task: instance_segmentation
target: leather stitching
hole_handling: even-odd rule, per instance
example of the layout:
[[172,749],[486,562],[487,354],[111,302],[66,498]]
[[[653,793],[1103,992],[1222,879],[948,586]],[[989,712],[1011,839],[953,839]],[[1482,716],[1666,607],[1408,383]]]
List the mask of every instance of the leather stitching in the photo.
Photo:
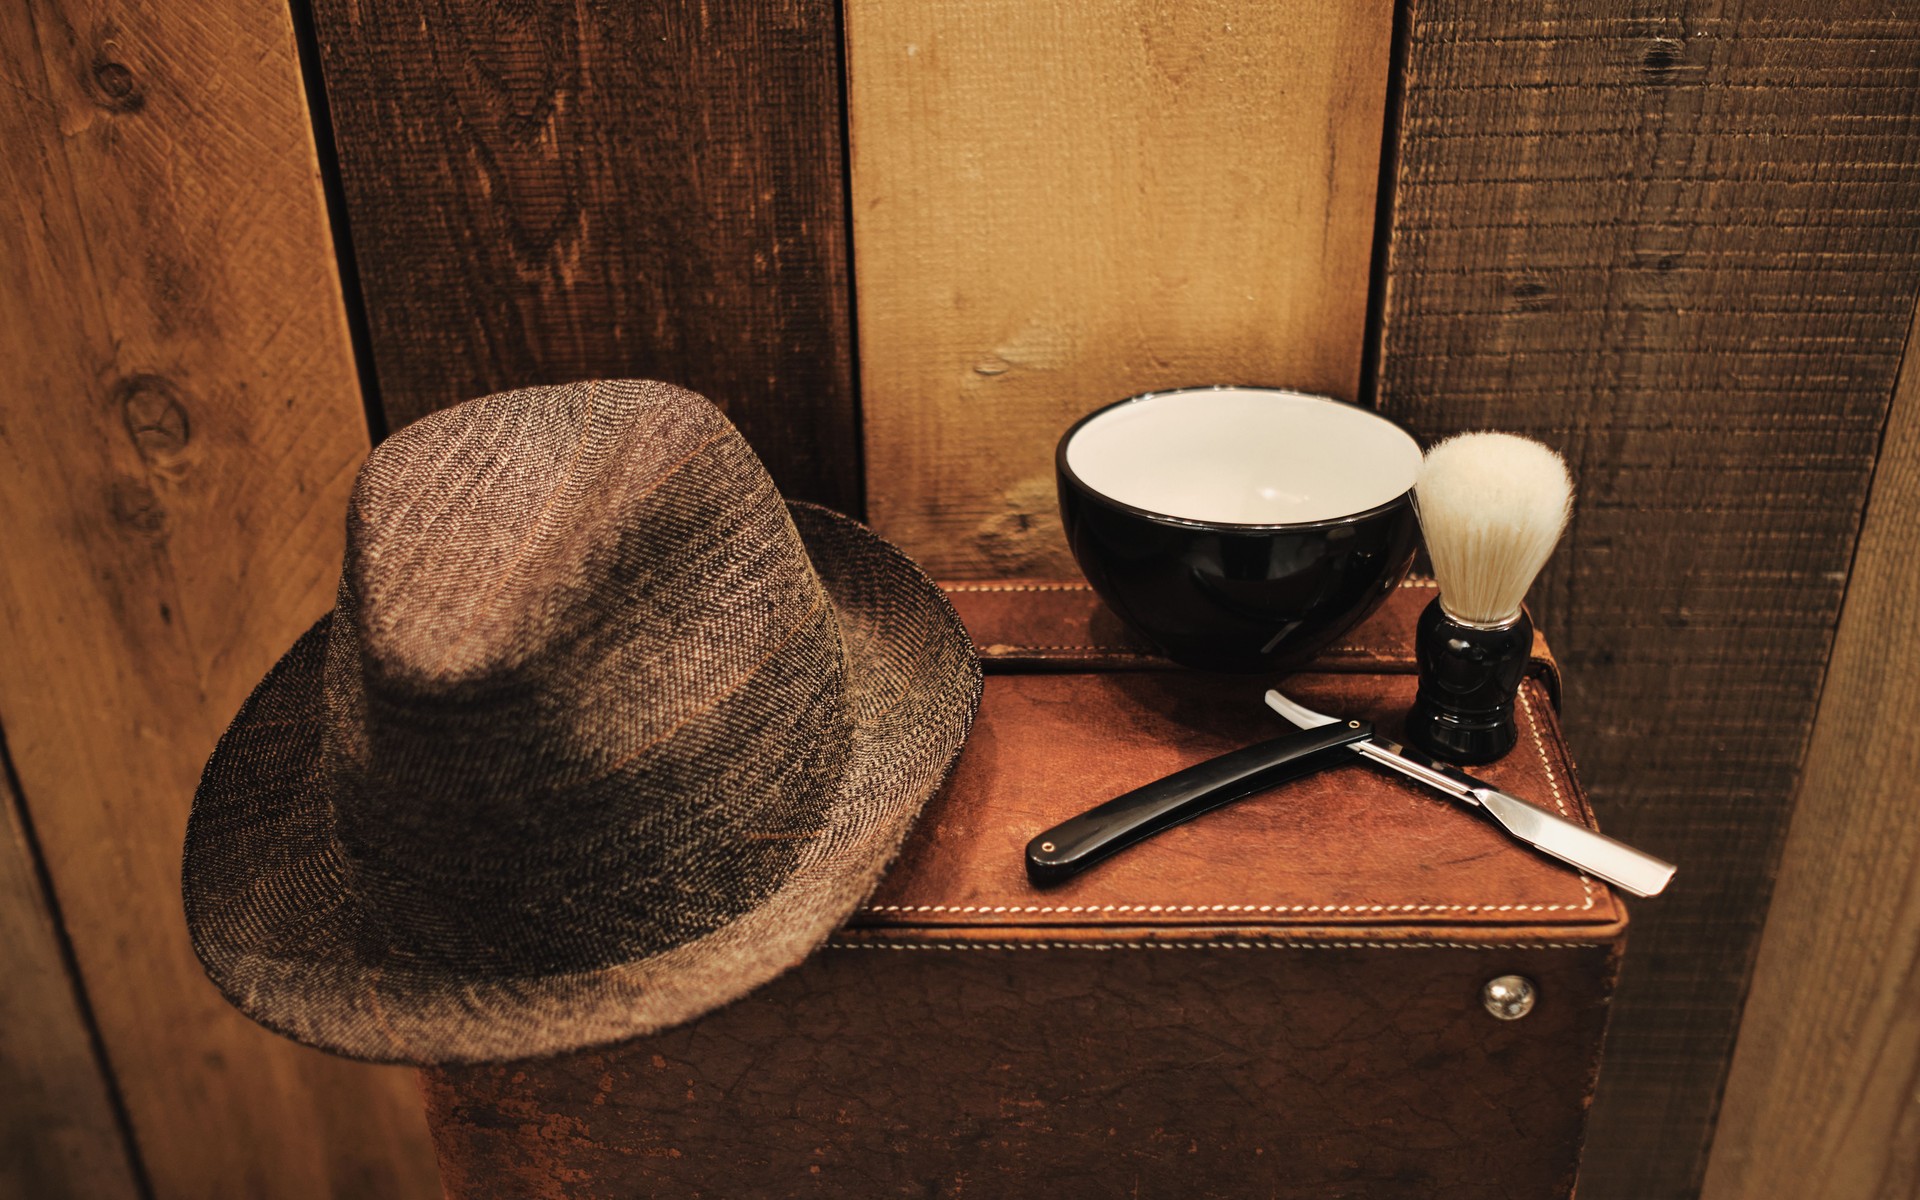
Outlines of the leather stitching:
[[1142,658],[1159,656],[1153,652],[1111,645],[1045,645],[997,644],[976,647],[981,653],[1002,656],[1050,651],[1099,653],[1119,657]]
[[1302,950],[1431,949],[1501,950],[1595,949],[1612,946],[1607,942],[1492,943],[1440,941],[1404,942],[1397,941],[1295,942],[1263,939],[1258,941],[1151,941],[1092,943],[1070,942],[966,942],[830,941],[825,944],[826,949],[858,949],[900,951],[954,951],[977,950],[1016,951],[1047,950],[1253,950],[1286,949]]
[[951,593],[962,592],[971,593],[1018,592],[1071,592],[1090,591],[1090,585],[1083,583],[1063,582],[1059,583],[1025,584],[970,584],[950,583],[943,585],[943,590]]
[[[865,913],[931,914],[940,913],[963,914],[1131,913],[1168,914],[1201,913],[1413,913],[1438,912],[1543,912],[1592,910],[1596,899],[1591,878],[1580,873],[1584,901],[1580,904],[1490,905],[1464,904],[1334,905],[1261,905],[1247,904],[1179,905],[1164,904],[1055,905],[864,905],[859,911]],[[1538,720],[1526,692],[1537,684],[1529,680],[1519,689],[1518,698],[1559,814],[1573,820],[1552,766]]]
[[[1555,803],[1560,815],[1569,820],[1573,819],[1554,773],[1532,704],[1528,697],[1528,684],[1524,682],[1517,692],[1517,700],[1522,711],[1525,716]],[[1592,880],[1582,871],[1579,875],[1582,886],[1584,901],[1580,908],[1591,909],[1594,903]]]
[[1246,904],[1184,905],[1133,904],[1060,906],[920,905],[916,906],[882,905],[864,907],[863,912],[1016,914],[1039,913],[1292,913],[1495,912],[1534,912],[1590,908],[1592,903],[1590,895],[1587,904],[1507,905],[1412,904],[1384,905],[1259,905]]
[[[1029,584],[949,583],[942,585],[942,589],[949,593],[1020,593],[1045,592],[1082,592],[1092,590],[1088,583],[1061,582]],[[1423,577],[1409,577],[1401,581],[1397,586],[1415,588],[1436,588],[1438,583],[1435,579]]]
[[[998,658],[1042,656],[1048,653],[1088,654],[1130,658],[1158,658],[1155,653],[1117,644],[1075,645],[1036,645],[996,643],[989,645],[976,645],[976,651],[984,656]],[[1061,582],[1028,584],[952,583],[941,585],[946,593],[1005,593],[1086,592],[1092,589],[1087,583]],[[1329,649],[1329,653],[1361,656],[1373,661],[1402,663],[1411,661],[1411,654],[1386,653],[1363,647],[1337,646]],[[1397,586],[1407,588],[1436,588],[1437,580],[1421,577],[1403,579]]]
[[[1022,655],[1034,652],[1071,652],[1100,653],[1121,657],[1160,657],[1153,652],[1114,645],[1036,645],[997,643],[976,648],[980,653],[1004,657],[1018,654]],[[1356,647],[1339,646],[1330,648],[1328,652],[1360,656],[1373,660],[1401,663],[1414,661],[1411,654],[1397,654]]]

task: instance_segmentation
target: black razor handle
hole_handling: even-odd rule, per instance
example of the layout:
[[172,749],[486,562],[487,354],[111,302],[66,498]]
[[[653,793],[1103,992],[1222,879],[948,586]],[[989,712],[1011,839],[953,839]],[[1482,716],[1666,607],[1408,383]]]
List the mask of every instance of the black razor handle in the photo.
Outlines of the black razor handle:
[[1026,847],[1027,874],[1034,884],[1044,886],[1064,881],[1109,856],[1159,832],[1251,794],[1353,758],[1341,748],[1372,737],[1372,726],[1365,721],[1341,722],[1286,734],[1210,759],[1122,795],[1033,837]]
[[1524,610],[1509,623],[1491,627],[1468,624],[1448,615],[1437,598],[1424,609],[1416,625],[1415,653],[1419,674],[1418,691],[1405,725],[1406,740],[1438,759],[1469,766],[1494,761],[1509,752],[1518,740],[1513,708],[1518,688],[1531,657],[1533,624]]

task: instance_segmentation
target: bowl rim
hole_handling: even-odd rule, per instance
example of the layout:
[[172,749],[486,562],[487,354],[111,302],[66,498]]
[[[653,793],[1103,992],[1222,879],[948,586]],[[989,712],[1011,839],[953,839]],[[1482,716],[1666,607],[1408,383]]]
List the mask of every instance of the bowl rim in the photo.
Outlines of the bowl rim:
[[1257,384],[1220,383],[1160,389],[1138,393],[1098,407],[1080,417],[1062,434],[1055,448],[1056,475],[1098,502],[1148,521],[1179,528],[1230,532],[1311,531],[1358,523],[1412,502],[1413,487],[1378,505],[1349,514],[1311,521],[1264,523],[1209,521],[1163,513],[1129,504],[1093,487],[1071,469],[1067,459],[1067,447],[1079,430],[1093,420],[1123,406],[1171,395],[1213,391],[1250,391],[1294,396],[1344,405],[1392,426],[1418,444],[1409,429],[1375,411],[1332,396],[1292,388]]

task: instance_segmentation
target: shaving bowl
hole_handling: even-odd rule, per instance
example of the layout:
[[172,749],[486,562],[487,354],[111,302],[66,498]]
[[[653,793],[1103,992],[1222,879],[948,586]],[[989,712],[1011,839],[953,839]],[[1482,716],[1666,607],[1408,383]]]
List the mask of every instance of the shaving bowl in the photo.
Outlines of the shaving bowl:
[[1213,386],[1141,394],[1098,409],[1065,431],[1055,455],[1062,520],[1072,553],[1092,587],[1119,618],[1181,665],[1213,671],[1272,672],[1298,666],[1364,618],[1397,586],[1411,565],[1418,537],[1411,492],[1421,460],[1420,447],[1404,429],[1373,412],[1327,397],[1276,388]]

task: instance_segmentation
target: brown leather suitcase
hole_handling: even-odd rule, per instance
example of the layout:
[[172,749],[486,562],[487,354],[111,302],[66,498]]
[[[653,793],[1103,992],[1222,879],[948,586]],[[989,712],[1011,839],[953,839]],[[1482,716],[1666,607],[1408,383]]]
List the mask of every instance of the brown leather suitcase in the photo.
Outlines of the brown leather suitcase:
[[[1356,761],[1251,798],[1169,831],[1052,890],[1032,887],[1021,854],[1031,835],[1119,792],[1280,730],[1259,701],[1265,681],[1171,670],[1127,637],[1079,584],[1019,582],[948,586],[991,669],[973,739],[874,899],[808,963],[733,1006],[668,1034],[554,1061],[427,1072],[429,1112],[449,1197],[817,1196],[1542,1198],[1571,1196],[1627,916],[1607,887],[1518,847],[1481,818]],[[1314,708],[1373,719],[1391,735],[1412,696],[1411,627],[1432,585],[1412,579],[1352,636],[1285,685]],[[1556,670],[1541,644],[1520,701],[1521,747],[1481,773],[1509,791],[1590,822],[1555,716]],[[1503,1020],[1484,1000],[1490,980],[1525,978],[1536,1000],[1525,1017]]]

